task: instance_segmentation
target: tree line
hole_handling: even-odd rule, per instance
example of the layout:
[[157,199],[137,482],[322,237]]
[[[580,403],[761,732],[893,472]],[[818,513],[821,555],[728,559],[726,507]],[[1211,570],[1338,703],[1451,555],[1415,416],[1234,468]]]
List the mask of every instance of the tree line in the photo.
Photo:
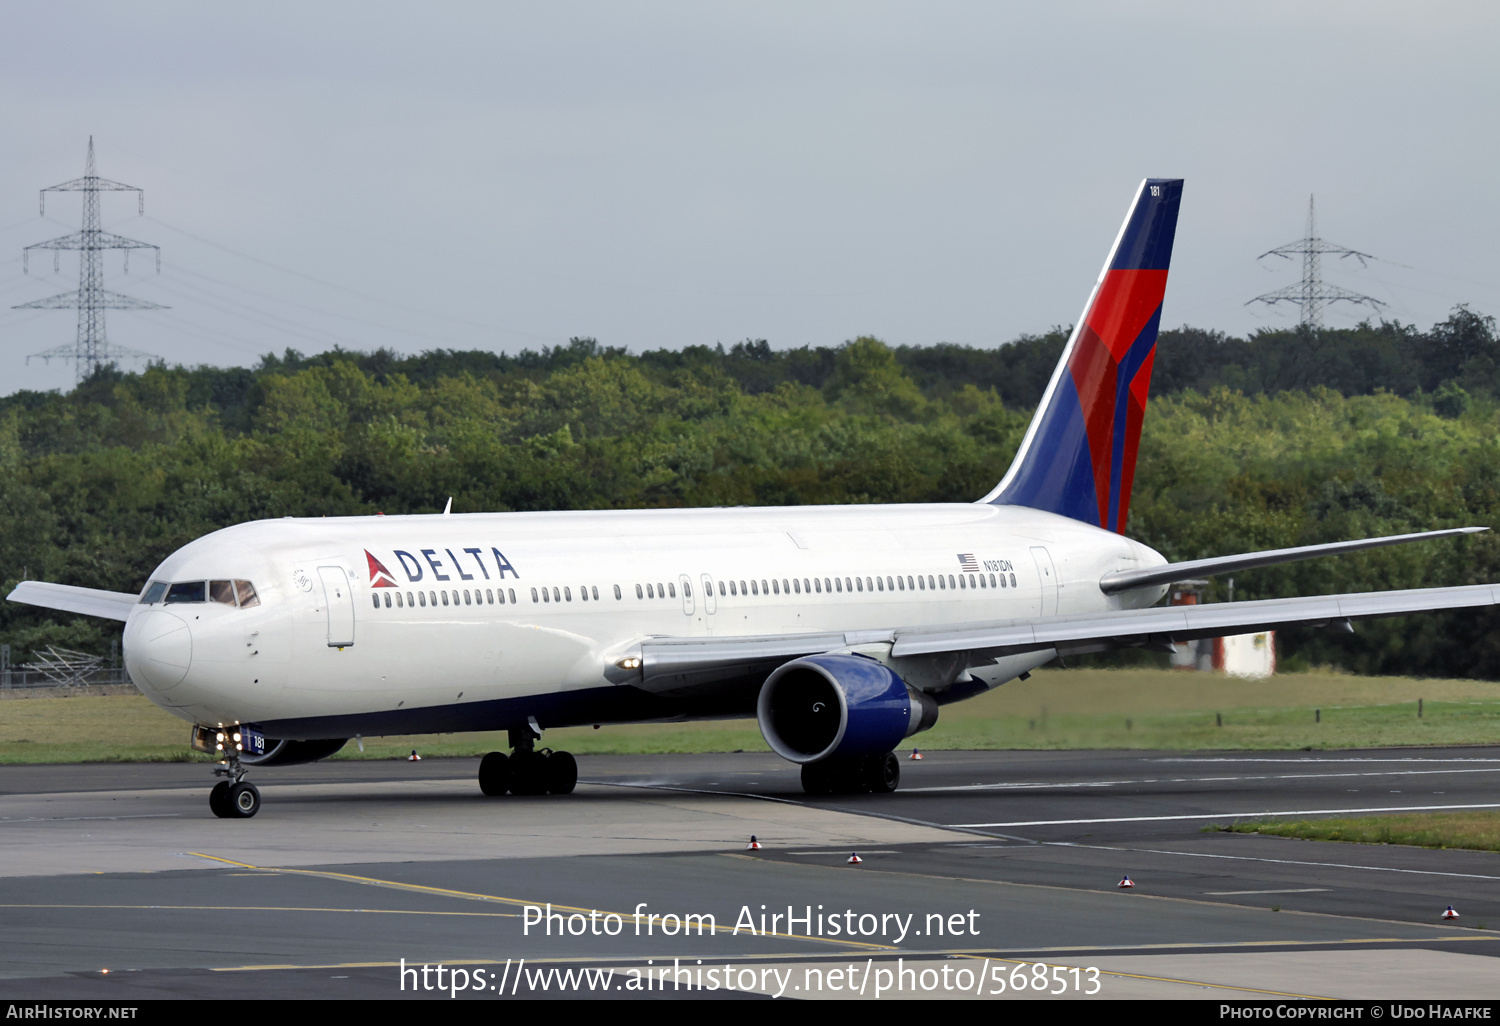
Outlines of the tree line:
[[[220,526],[266,517],[437,512],[451,495],[455,511],[972,501],[990,489],[1009,463],[1067,338],[1062,327],[996,348],[888,346],[870,337],[833,347],[774,350],[764,341],[633,354],[587,339],[511,356],[480,351],[282,353],[247,369],[153,365],[138,374],[105,368],[70,392],[19,392],[0,399],[0,572],[7,592],[22,577],[134,592],[170,551]],[[1264,331],[1244,339],[1188,327],[1161,332],[1128,532],[1173,559],[1470,524],[1495,525],[1500,514],[1500,343],[1493,321],[1461,307],[1427,331],[1389,322],[1347,329]],[[1356,636],[1300,629],[1282,635],[1282,665],[1336,664],[1359,672],[1500,678],[1494,613],[1468,612],[1359,625]],[[1236,598],[1478,583],[1500,579],[1500,539],[1483,535],[1249,572],[1236,577]],[[119,626],[0,602],[0,641],[11,644],[17,662],[47,642],[104,653]]]

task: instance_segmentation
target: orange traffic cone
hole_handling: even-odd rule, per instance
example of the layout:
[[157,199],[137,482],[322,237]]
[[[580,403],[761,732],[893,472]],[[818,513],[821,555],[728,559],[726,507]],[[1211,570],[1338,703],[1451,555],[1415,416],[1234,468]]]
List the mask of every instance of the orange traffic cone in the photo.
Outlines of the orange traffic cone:
[[908,759],[912,761],[920,761],[924,758],[919,750],[914,748]]
[[1120,889],[1128,889],[1136,887],[1134,883],[1127,874],[1121,880],[1117,886]]
[[762,846],[758,841],[755,835],[751,835],[750,841],[746,847],[746,850],[761,850]]
[[415,749],[413,749],[407,761],[415,762],[416,761],[421,761],[421,757],[420,757]]
[[852,852],[846,863],[851,865],[860,864],[864,861],[855,853]]
[[1459,915],[1451,904],[1449,905],[1440,917],[1445,920],[1459,918]]

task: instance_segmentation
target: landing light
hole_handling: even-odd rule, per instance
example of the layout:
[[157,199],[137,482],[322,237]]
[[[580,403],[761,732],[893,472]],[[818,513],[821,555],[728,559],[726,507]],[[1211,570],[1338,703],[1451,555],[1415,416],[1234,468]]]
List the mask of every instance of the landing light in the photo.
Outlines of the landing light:
[[622,658],[616,662],[616,666],[622,669],[632,670],[639,669],[642,665],[642,658],[631,656]]
[[233,740],[238,744],[242,739],[240,733],[236,732],[233,736]]

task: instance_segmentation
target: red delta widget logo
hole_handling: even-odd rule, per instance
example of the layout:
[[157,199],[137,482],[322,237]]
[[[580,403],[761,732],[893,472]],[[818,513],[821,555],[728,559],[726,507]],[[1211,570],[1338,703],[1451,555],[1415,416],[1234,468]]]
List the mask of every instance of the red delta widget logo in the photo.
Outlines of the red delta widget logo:
[[[431,548],[416,549],[422,559],[407,550],[392,550],[393,557],[404,573],[409,584],[421,582],[430,574],[432,580],[447,582],[456,579],[464,581],[482,580],[504,580],[509,573],[519,580],[520,574],[497,547],[491,546],[487,554],[482,546],[460,548],[458,552],[465,554],[465,559],[458,556],[452,548],[437,549]],[[392,571],[369,550],[365,548],[371,588],[394,588],[401,587]],[[477,573],[467,572],[476,569]]]

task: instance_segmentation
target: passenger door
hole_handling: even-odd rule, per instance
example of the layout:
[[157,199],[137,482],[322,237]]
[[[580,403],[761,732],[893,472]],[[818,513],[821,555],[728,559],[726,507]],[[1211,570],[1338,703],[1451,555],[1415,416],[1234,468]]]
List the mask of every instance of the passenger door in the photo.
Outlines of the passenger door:
[[1040,616],[1055,616],[1058,609],[1058,582],[1055,568],[1048,549],[1042,546],[1032,546],[1030,550],[1038,571],[1041,590]]
[[681,588],[682,596],[682,607],[685,616],[692,616],[694,612],[694,602],[692,594],[691,581],[690,577],[684,573],[679,576],[679,584]]
[[318,573],[324,593],[327,616],[327,643],[329,647],[345,647],[354,645],[355,623],[354,608],[351,591],[346,573],[340,566],[319,566]]

